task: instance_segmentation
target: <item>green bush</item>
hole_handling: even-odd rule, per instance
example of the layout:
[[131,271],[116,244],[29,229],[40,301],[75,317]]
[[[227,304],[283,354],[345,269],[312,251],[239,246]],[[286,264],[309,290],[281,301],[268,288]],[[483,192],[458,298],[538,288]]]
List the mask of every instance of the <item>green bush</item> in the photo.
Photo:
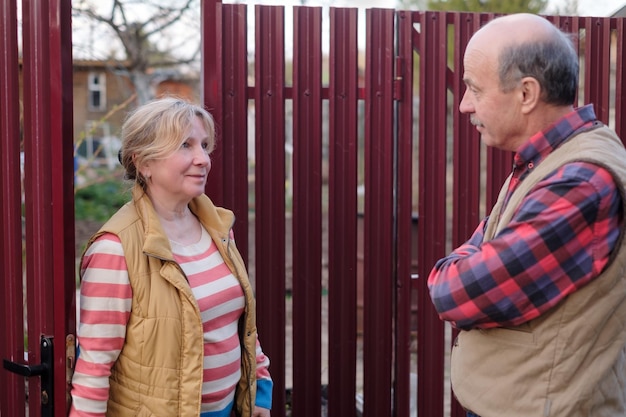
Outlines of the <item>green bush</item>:
[[76,220],[90,220],[104,222],[131,198],[129,184],[117,179],[110,179],[87,186],[78,190],[75,195],[75,216]]

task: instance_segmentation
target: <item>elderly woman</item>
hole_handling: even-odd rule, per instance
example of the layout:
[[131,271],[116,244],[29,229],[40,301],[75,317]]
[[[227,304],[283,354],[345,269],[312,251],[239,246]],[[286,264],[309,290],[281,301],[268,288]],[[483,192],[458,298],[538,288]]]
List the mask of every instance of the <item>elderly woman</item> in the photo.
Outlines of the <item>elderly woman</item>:
[[245,267],[233,240],[234,215],[231,211],[214,206],[204,192],[211,165],[210,155],[215,146],[214,125],[211,115],[202,108],[178,99],[166,98],[150,102],[133,111],[123,125],[120,158],[128,179],[133,180],[132,200],[119,210],[90,240],[81,260],[80,322],[78,330],[79,354],[72,383],[72,404],[70,416],[99,416],[228,417],[233,409],[239,416],[270,417],[272,382],[268,370],[269,360],[262,352],[256,333],[254,298]]

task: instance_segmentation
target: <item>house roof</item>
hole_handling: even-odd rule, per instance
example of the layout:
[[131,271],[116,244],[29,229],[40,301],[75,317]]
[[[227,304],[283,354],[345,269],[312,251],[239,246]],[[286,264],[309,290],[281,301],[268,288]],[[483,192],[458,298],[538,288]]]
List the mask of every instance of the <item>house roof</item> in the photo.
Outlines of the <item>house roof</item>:
[[624,5],[613,13],[610,17],[626,17],[626,4],[624,4]]

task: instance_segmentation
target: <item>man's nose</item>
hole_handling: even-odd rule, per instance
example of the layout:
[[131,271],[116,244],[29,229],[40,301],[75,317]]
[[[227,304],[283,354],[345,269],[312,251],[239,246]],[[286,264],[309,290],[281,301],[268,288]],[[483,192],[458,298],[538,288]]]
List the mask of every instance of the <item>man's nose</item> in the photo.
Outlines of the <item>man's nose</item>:
[[471,103],[471,98],[469,98],[468,90],[466,88],[466,90],[459,105],[459,111],[464,114],[473,113],[475,112],[474,109],[472,101]]

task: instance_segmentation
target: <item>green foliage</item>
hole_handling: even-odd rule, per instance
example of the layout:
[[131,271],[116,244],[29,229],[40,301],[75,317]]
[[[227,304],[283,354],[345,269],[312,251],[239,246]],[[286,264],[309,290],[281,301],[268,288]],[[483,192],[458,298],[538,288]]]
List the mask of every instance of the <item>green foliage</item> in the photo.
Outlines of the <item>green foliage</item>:
[[130,192],[128,184],[116,179],[108,179],[101,182],[95,183],[76,191],[75,198],[75,216],[77,220],[90,220],[104,222],[131,198]]
[[524,12],[538,14],[542,13],[548,5],[548,0],[428,0],[428,10],[444,11],[479,12],[505,14]]

